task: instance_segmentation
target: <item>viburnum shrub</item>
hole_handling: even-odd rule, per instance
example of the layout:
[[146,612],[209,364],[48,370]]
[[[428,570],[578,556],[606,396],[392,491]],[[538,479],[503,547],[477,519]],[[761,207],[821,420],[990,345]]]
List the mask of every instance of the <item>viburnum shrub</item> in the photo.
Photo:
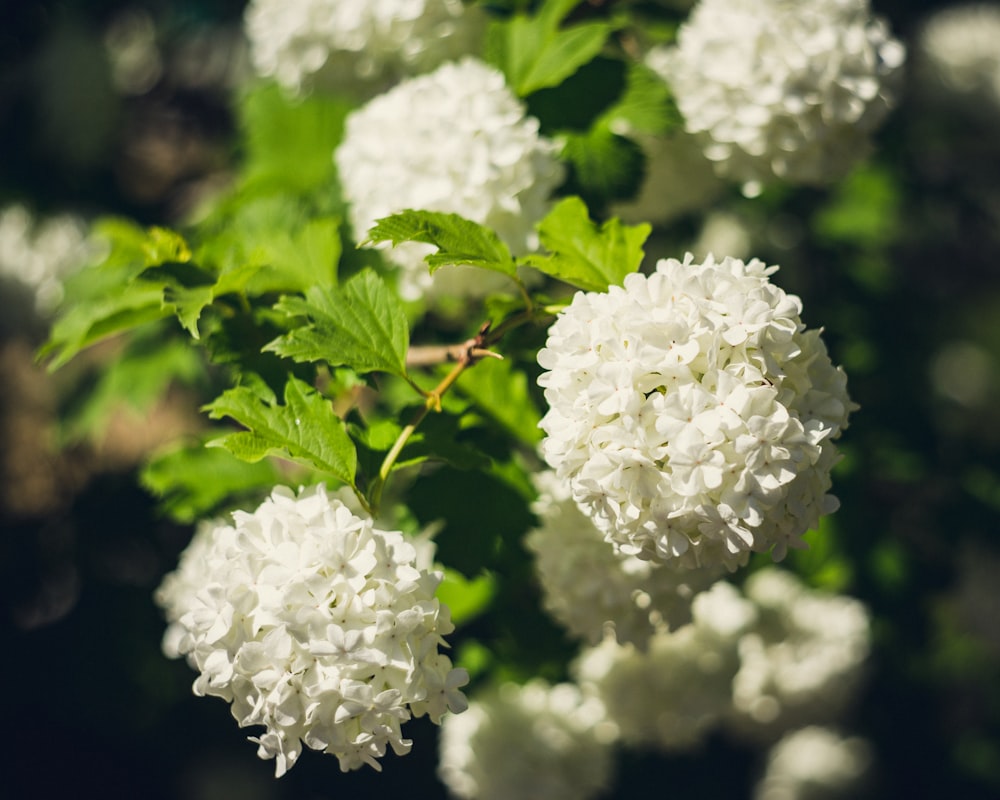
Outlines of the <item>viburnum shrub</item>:
[[[159,397],[182,382],[207,416],[202,434],[151,456],[140,477],[171,519],[193,526],[193,539],[154,596],[168,622],[162,649],[195,669],[194,693],[221,697],[280,776],[309,748],[336,755],[344,771],[410,751],[405,723],[424,714],[437,724],[472,705],[467,722],[449,723],[440,775],[460,797],[523,796],[523,775],[490,757],[524,724],[533,728],[518,750],[548,797],[590,795],[612,781],[610,746],[652,740],[693,743],[725,714],[781,648],[768,631],[756,636],[748,601],[716,581],[763,553],[780,562],[838,504],[830,493],[837,446],[854,405],[817,329],[805,327],[801,300],[772,281],[778,266],[718,253],[695,257],[643,224],[623,224],[606,210],[631,198],[642,183],[646,145],[678,132],[700,86],[679,61],[672,85],[647,66],[645,54],[672,26],[645,26],[646,8],[546,0],[531,13],[449,2],[374,4],[363,13],[351,3],[252,3],[246,12],[256,66],[267,77],[242,88],[237,102],[241,153],[230,188],[204,200],[196,220],[149,228],[119,218],[97,222],[92,235],[105,243],[100,260],[70,277],[43,356],[56,368],[112,336],[121,344],[81,405],[96,428],[112,397]],[[551,634],[552,620],[598,653],[627,653],[622,663],[651,664],[670,677],[656,702],[691,704],[688,711],[622,697],[610,711],[587,685],[559,684],[578,644]],[[865,74],[818,97],[800,111],[830,123],[820,149],[853,149],[856,122],[874,123],[889,99]],[[369,99],[310,85],[335,51],[365,74],[384,64],[434,65]],[[393,51],[411,31],[448,31],[473,12],[490,17],[483,47],[454,63],[434,58],[432,35],[411,53]],[[764,123],[790,110],[768,83],[729,99],[745,104],[768,99],[767,109],[732,113],[770,144],[777,133]],[[882,42],[878,64],[891,67],[885,31],[857,12],[847,67]],[[815,33],[821,3],[775,4]],[[783,54],[790,65],[837,48],[817,33],[812,48]],[[859,662],[865,652],[867,617],[857,610],[850,626]],[[621,708],[641,705],[645,729],[630,730]],[[764,159],[756,141],[725,145]],[[819,127],[798,127],[807,151]],[[682,28],[679,59],[695,35]],[[678,11],[658,10],[664,21],[678,23]],[[812,628],[786,623],[789,638]],[[774,691],[791,708],[794,693]]]

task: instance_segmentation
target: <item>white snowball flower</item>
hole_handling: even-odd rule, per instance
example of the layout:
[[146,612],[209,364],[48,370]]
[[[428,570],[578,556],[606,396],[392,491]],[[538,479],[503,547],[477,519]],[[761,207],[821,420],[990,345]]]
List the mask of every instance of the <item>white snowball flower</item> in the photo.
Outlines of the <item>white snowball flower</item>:
[[770,751],[765,775],[754,790],[754,800],[846,800],[856,797],[872,760],[870,745],[863,739],[856,737],[845,738],[834,731],[820,727],[812,726],[788,733]]
[[412,716],[427,714],[437,724],[446,710],[463,711],[466,702],[459,689],[469,677],[437,649],[453,629],[447,609],[433,597],[442,575],[415,568],[416,550],[399,532],[381,531],[318,486],[295,493],[280,486],[254,513],[234,512],[232,526],[219,522],[201,524],[175,572],[165,577],[155,596],[169,620],[163,647],[169,657],[183,656],[200,673],[193,686],[195,694],[219,696],[229,702],[240,727],[263,725],[265,731],[254,737],[260,758],[276,758],[276,775],[281,776],[296,763],[303,745],[338,756],[343,772],[368,764],[380,770],[379,759],[389,744],[398,755],[408,752],[412,742],[402,737],[400,725]]
[[776,561],[791,547],[804,547],[801,536],[838,505],[828,493],[830,469],[838,458],[833,441],[845,426],[850,408],[844,372],[832,365],[817,330],[806,330],[800,319],[801,302],[768,281],[776,267],[729,258],[717,263],[712,256],[697,265],[690,254],[683,261],[661,259],[652,275],[633,273],[604,293],[578,293],[552,326],[537,361],[546,371],[539,378],[549,409],[539,425],[546,433],[541,453],[560,478],[569,482],[576,503],[623,553],[692,567],[722,564],[731,570],[745,563],[750,553],[771,550]]
[[0,210],[0,276],[9,278],[28,287],[34,292],[37,310],[44,314],[51,313],[63,298],[63,280],[71,273],[83,266],[92,250],[83,221],[72,215],[66,214],[38,220],[22,205],[12,205]]
[[446,718],[442,725],[438,774],[454,796],[471,800],[585,800],[598,794],[610,784],[613,766],[611,746],[616,733],[614,726],[606,721],[603,706],[597,698],[585,696],[576,685],[565,683],[551,686],[539,679],[522,686],[507,684],[472,700],[465,714]]
[[645,652],[628,645],[619,645],[610,637],[596,647],[584,650],[573,668],[577,680],[587,691],[595,693],[604,702],[610,720],[617,724],[622,742],[635,746],[654,746],[668,751],[689,750],[699,745],[730,710],[732,680],[739,667],[738,645],[741,635],[755,620],[755,610],[730,583],[721,582],[696,597],[693,604],[693,623],[672,632],[660,632],[652,637]]
[[[500,72],[470,57],[456,63],[445,64],[431,74],[409,79],[348,116],[343,142],[334,155],[355,235],[360,241],[377,219],[408,209],[456,213],[494,229],[516,255],[537,247],[535,225],[547,211],[550,192],[562,181],[563,169],[556,155],[556,145],[538,134],[538,120],[525,116],[524,106],[508,88]],[[477,295],[510,283],[502,276],[469,267],[447,266],[431,277],[422,257],[434,248],[420,243],[406,243],[385,252],[388,258],[402,268],[401,291],[410,299],[430,291]]]
[[869,149],[869,135],[883,120],[893,100],[893,84],[905,56],[904,47],[892,37],[885,22],[871,15],[868,0],[700,0],[687,21],[679,29],[676,47],[652,50],[647,61],[672,87],[687,130],[701,138],[705,153],[721,175],[747,184],[747,193],[758,191],[759,184],[775,177],[794,183],[816,184],[838,178]]
[[654,632],[678,627],[691,620],[691,603],[696,594],[715,582],[724,570],[721,566],[692,569],[675,568],[673,564],[659,565],[617,552],[572,500],[568,486],[548,471],[536,477],[541,494],[533,509],[542,525],[528,534],[524,543],[535,555],[535,567],[543,593],[543,602],[547,611],[573,635],[596,644],[607,634],[615,637],[619,643],[631,643],[643,649]]
[[316,83],[339,86],[361,83],[392,82],[400,77],[426,71],[449,59],[471,51],[481,33],[484,20],[476,10],[466,8],[461,0],[251,0],[245,12],[245,29],[250,42],[252,63],[258,74],[273,78],[287,89],[297,92],[305,85]]
[[941,9],[929,17],[920,34],[919,41],[921,60],[943,87],[959,96],[988,99],[994,107],[1000,106],[1000,5],[985,3],[968,3]]
[[757,608],[758,622],[739,642],[740,668],[733,682],[733,715],[729,725],[735,732],[752,739],[772,739],[790,727],[836,720],[842,714],[857,690],[870,649],[870,620],[866,609],[860,601],[846,596],[825,594],[809,589],[790,573],[772,568],[752,574],[744,587],[745,595]]

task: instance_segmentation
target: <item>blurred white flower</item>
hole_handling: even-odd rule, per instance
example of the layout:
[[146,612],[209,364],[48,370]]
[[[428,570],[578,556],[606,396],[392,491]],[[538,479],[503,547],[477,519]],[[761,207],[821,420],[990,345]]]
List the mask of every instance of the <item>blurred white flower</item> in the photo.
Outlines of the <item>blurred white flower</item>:
[[412,716],[427,715],[438,724],[446,710],[463,711],[466,701],[459,690],[469,677],[437,649],[453,629],[447,609],[433,597],[442,576],[415,568],[416,550],[399,532],[380,531],[318,485],[296,494],[280,486],[254,513],[234,512],[232,526],[216,521],[200,525],[177,570],[166,577],[155,595],[169,622],[162,647],[169,657],[183,656],[200,673],[193,686],[195,694],[219,696],[232,704],[232,712],[241,727],[261,725],[266,730],[254,737],[260,758],[276,758],[276,775],[281,776],[296,763],[303,745],[337,756],[343,772],[368,764],[377,769],[388,744],[398,754],[408,753],[412,742],[402,737],[400,725]]
[[920,32],[919,47],[922,64],[945,89],[960,96],[986,99],[995,106],[1000,106],[1000,5],[985,3],[968,3],[944,8],[931,15]]
[[617,730],[605,719],[603,705],[594,697],[585,696],[576,685],[565,683],[551,686],[539,679],[525,685],[507,684],[473,699],[464,715],[447,717],[442,724],[438,774],[454,796],[471,800],[585,800],[598,794],[610,784],[613,766],[612,746]]
[[22,205],[12,205],[0,210],[0,274],[26,286],[34,292],[37,311],[43,314],[51,313],[63,298],[63,280],[71,273],[83,266],[91,252],[88,242],[86,226],[81,219],[69,214],[37,219]]
[[401,77],[429,70],[449,59],[471,52],[482,32],[484,19],[477,10],[468,8],[459,0],[251,0],[245,12],[245,29],[251,45],[251,58],[257,72],[296,92],[316,82],[336,86],[367,83],[393,82]]
[[811,726],[787,734],[770,750],[765,775],[755,788],[753,800],[849,800],[858,796],[858,791],[871,762],[871,749],[866,741],[856,737],[846,738],[832,730]]
[[568,486],[548,471],[535,477],[541,493],[534,507],[541,524],[526,536],[526,545],[535,555],[535,567],[543,593],[543,602],[547,611],[573,635],[596,645],[605,635],[612,635],[621,643],[631,643],[643,649],[654,632],[677,627],[691,620],[691,603],[696,594],[711,585],[724,571],[721,566],[691,569],[678,568],[671,564],[661,565],[617,552],[572,500]]
[[635,273],[604,293],[578,293],[552,326],[537,361],[546,371],[539,378],[549,409],[539,425],[546,432],[540,451],[559,478],[569,482],[574,500],[621,553],[694,567],[721,564],[732,570],[745,563],[750,553],[772,551],[775,559],[783,558],[788,547],[804,547],[801,536],[838,505],[829,494],[830,470],[838,457],[833,441],[845,426],[850,408],[844,372],[832,365],[817,330],[806,330],[800,319],[801,302],[768,281],[777,268],[730,258],[696,264],[689,253],[684,262],[662,259],[651,276]]
[[[534,226],[548,210],[550,193],[561,181],[564,174],[553,143],[539,135],[537,119],[525,116],[525,108],[506,85],[502,73],[470,57],[457,63],[447,63],[431,74],[414,78],[379,96],[347,118],[344,140],[334,153],[355,236],[361,241],[377,219],[408,209],[456,213],[493,229],[517,255],[538,246]],[[385,252],[387,258],[402,268],[401,291],[410,299],[429,293],[480,295],[511,283],[503,276],[470,267],[446,266],[431,277],[422,257],[435,249],[428,244],[406,243]]]
[[893,84],[905,56],[904,47],[892,37],[885,22],[871,15],[868,0],[701,0],[678,32],[677,47],[652,49],[646,62],[671,85],[688,131],[698,136],[719,174],[745,184],[748,195],[760,190],[759,185],[775,177],[792,183],[821,184],[839,177],[869,150],[869,135],[882,122],[893,100]]
[[739,644],[740,668],[733,682],[733,716],[729,722],[735,732],[752,739],[772,739],[784,731],[801,725],[834,721],[843,714],[859,687],[870,648],[870,622],[867,610],[860,601],[846,596],[827,594],[809,589],[789,572],[773,568],[762,570],[750,576],[744,588],[745,595],[758,611],[758,623],[743,636]]
[[697,746],[724,718],[730,709],[732,680],[739,667],[738,644],[741,636],[755,621],[755,610],[730,583],[720,582],[694,598],[692,623],[672,632],[661,632],[651,637],[646,652],[629,645],[619,645],[610,637],[596,647],[585,649],[573,667],[576,679],[586,691],[595,693],[604,702],[609,719],[618,725],[622,742],[635,746],[653,746],[666,750],[688,750]]

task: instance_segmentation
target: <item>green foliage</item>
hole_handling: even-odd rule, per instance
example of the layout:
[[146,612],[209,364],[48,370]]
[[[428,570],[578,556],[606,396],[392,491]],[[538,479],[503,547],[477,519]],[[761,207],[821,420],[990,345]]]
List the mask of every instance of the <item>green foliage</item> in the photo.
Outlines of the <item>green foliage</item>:
[[244,498],[254,499],[262,487],[270,487],[280,482],[279,473],[273,461],[267,459],[252,463],[232,458],[231,454],[221,449],[206,447],[202,441],[192,445],[183,445],[171,448],[154,456],[140,472],[140,483],[158,497],[161,512],[180,523],[193,523],[219,511],[220,507]]
[[449,608],[453,622],[458,626],[471,621],[488,610],[496,594],[496,581],[490,573],[483,573],[472,579],[468,579],[457,571],[446,567],[444,571],[444,578],[436,593],[438,600]]
[[186,263],[190,258],[190,252],[184,240],[177,234],[160,228],[145,230],[134,224],[123,220],[106,220],[95,226],[94,235],[106,242],[107,254],[103,261],[89,269],[82,270],[68,280],[66,287],[67,304],[53,327],[48,341],[39,354],[50,359],[50,368],[55,369],[65,364],[86,348],[113,335],[168,316],[173,309],[164,301],[164,283],[140,280],[141,275],[148,267],[167,264]]
[[283,191],[302,192],[329,185],[335,178],[335,168],[331,156],[342,135],[345,117],[353,105],[351,101],[315,93],[300,98],[289,98],[276,84],[259,84],[244,94],[238,106],[239,121],[246,148],[242,187],[257,190],[266,187],[276,187]]
[[424,257],[432,273],[444,265],[469,265],[500,272],[516,279],[516,269],[508,248],[492,230],[455,214],[424,211],[406,210],[400,213],[378,220],[369,233],[365,243],[389,242],[394,246],[405,241],[423,242],[438,247],[438,252]]
[[620,285],[625,276],[639,269],[644,254],[642,247],[651,230],[648,224],[628,226],[615,219],[608,220],[599,227],[590,219],[585,205],[579,198],[571,197],[561,200],[538,226],[542,243],[552,254],[547,256],[526,256],[522,262],[586,291],[606,291],[609,285]]
[[292,296],[283,297],[274,308],[293,319],[303,319],[305,323],[267,345],[264,349],[298,361],[324,362],[332,366],[346,366],[359,373],[381,371],[406,377],[406,355],[409,345],[409,331],[404,308],[400,300],[374,271],[366,269],[353,277],[338,289],[311,288],[304,299]]
[[556,86],[597,55],[614,28],[610,23],[601,21],[584,22],[564,27],[560,25],[571,10],[579,4],[579,0],[555,0],[543,5],[535,16],[516,14],[506,21],[493,23],[487,33],[486,58],[503,72],[509,86],[522,98],[540,89]]
[[199,353],[184,342],[164,337],[162,325],[141,332],[128,343],[123,352],[102,368],[91,387],[73,393],[72,397],[76,400],[63,414],[62,434],[65,439],[72,440],[101,437],[112,415],[124,405],[138,413],[145,413],[163,396],[173,383],[194,384],[204,377],[204,365]]
[[629,199],[638,192],[643,179],[646,159],[641,147],[630,139],[612,132],[609,127],[597,125],[587,132],[580,134],[572,133],[566,135],[562,155],[563,159],[571,166],[571,174],[566,186],[569,190],[580,195],[583,200],[591,205]]
[[530,446],[536,445],[541,439],[542,434],[538,426],[541,416],[529,392],[528,379],[524,372],[517,370],[510,360],[499,360],[488,358],[477,364],[475,368],[467,371],[457,385],[456,391],[474,402],[475,406],[523,443]]
[[249,430],[224,435],[209,442],[209,446],[223,447],[242,461],[255,463],[270,455],[275,455],[329,474],[342,483],[354,486],[357,464],[356,451],[342,421],[335,416],[329,400],[298,379],[290,378],[286,384],[283,405],[264,387],[253,389],[243,386],[228,390],[204,408],[212,419],[230,417]]

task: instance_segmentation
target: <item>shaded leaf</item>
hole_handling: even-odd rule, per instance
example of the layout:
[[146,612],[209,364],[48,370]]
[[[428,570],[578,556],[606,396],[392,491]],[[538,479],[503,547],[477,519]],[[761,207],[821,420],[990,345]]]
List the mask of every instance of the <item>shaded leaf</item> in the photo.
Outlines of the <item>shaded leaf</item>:
[[437,599],[449,608],[451,619],[457,626],[470,621],[488,610],[496,593],[496,581],[490,573],[483,573],[470,580],[455,570],[445,567],[444,578],[436,592]]
[[523,442],[533,446],[541,440],[543,434],[537,426],[541,416],[529,393],[528,379],[524,372],[514,369],[511,360],[484,359],[472,369],[466,371],[456,385],[456,391],[474,402],[477,408],[493,419]]

